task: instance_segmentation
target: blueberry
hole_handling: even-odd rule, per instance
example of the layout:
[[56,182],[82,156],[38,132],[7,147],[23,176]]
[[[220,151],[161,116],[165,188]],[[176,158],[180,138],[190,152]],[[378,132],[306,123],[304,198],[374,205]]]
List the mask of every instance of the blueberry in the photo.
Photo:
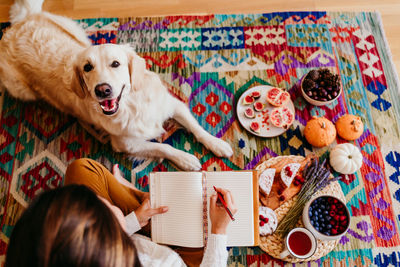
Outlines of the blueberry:
[[329,213],[329,211],[328,210],[324,210],[323,213],[324,215],[328,215]]
[[327,226],[328,229],[331,229],[332,227],[331,223],[330,225],[329,223]]
[[311,209],[309,212],[309,216],[312,217],[313,215],[313,213]]

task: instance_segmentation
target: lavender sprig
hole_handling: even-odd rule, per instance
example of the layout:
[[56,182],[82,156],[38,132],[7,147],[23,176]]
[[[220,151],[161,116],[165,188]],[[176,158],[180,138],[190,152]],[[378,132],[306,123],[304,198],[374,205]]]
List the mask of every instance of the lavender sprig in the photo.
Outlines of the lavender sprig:
[[315,193],[321,190],[326,187],[330,183],[339,179],[339,177],[334,178],[330,178],[330,171],[324,167],[326,159],[320,164],[318,158],[314,158],[311,163],[306,165],[303,171],[303,176],[305,181],[298,195],[297,200],[282,220],[278,226],[276,232],[284,236],[296,225],[306,203]]

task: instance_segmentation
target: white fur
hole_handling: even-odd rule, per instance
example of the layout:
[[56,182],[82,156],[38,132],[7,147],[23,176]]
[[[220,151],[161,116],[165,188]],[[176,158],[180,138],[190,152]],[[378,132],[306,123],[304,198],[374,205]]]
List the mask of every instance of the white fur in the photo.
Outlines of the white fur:
[[[134,52],[129,46],[109,44],[92,46],[81,28],[72,20],[44,12],[40,12],[40,8],[29,9],[34,0],[21,0],[16,2],[12,8],[12,16],[15,23],[6,33],[0,43],[0,81],[12,96],[26,101],[40,99],[45,100],[63,112],[68,113],[107,132],[110,136],[114,150],[127,153],[134,156],[153,158],[167,158],[183,170],[197,170],[201,168],[201,164],[195,156],[167,145],[146,141],[160,136],[164,131],[162,126],[165,120],[173,118],[194,134],[197,139],[218,156],[230,157],[233,152],[228,143],[211,135],[201,127],[185,105],[170,94],[156,74],[146,69],[145,61]],[[116,99],[121,93],[118,111],[111,115],[105,115],[99,103],[104,100],[95,95],[95,86],[106,82],[112,89],[112,94],[105,99]],[[88,62],[94,67],[86,73],[84,67]],[[111,67],[113,61],[120,63],[118,67]],[[27,16],[19,14],[18,10]]]

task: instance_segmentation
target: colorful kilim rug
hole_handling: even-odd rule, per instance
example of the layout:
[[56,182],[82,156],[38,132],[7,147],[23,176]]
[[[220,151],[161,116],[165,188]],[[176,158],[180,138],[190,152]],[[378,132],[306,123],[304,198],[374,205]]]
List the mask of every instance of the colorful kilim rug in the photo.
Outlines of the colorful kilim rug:
[[[252,169],[261,161],[279,155],[304,155],[313,151],[320,155],[325,154],[329,148],[313,149],[301,134],[307,121],[313,115],[322,115],[335,122],[342,114],[351,113],[361,117],[365,125],[364,134],[353,143],[361,149],[364,159],[363,168],[353,175],[343,175],[340,180],[352,217],[351,227],[334,251],[317,261],[294,266],[400,266],[400,238],[399,234],[400,208],[400,119],[398,79],[390,55],[378,13],[285,12],[278,13],[243,15],[176,16],[145,18],[132,18],[84,19],[79,21],[94,44],[109,43],[130,43],[147,62],[148,68],[159,74],[173,94],[186,103],[201,125],[212,134],[227,141],[234,148],[234,156],[228,159],[215,157],[184,130],[174,126],[168,127],[167,132],[159,141],[193,153],[200,159],[204,170],[227,170]],[[82,128],[76,119],[58,112],[45,103],[22,103],[1,92],[0,164],[0,218],[1,222],[0,245],[0,258],[4,260],[8,239],[15,223],[23,210],[35,195],[42,191],[62,185],[66,166],[79,157],[90,157],[109,166],[118,162],[127,179],[132,181],[141,189],[148,190],[148,174],[152,171],[172,171],[176,169],[168,162],[132,161],[113,151],[108,143],[103,144]],[[267,84],[288,88],[296,108],[296,120],[293,126],[281,136],[265,139],[253,136],[240,126],[235,113],[235,104],[240,95],[249,88],[261,84]],[[327,106],[317,107],[306,104],[299,90],[299,79],[310,70],[319,67],[327,67],[340,75],[344,90],[339,100]],[[285,266],[284,262],[272,258],[257,248],[229,248],[229,266]],[[10,26],[3,22],[2,29]],[[338,138],[337,143],[345,142]]]

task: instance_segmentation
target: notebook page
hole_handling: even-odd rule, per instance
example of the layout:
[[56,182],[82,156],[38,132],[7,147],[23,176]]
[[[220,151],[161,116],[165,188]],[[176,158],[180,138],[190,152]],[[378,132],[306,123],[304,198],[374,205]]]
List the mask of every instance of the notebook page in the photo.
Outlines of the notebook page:
[[[238,212],[234,215],[235,221],[231,221],[227,229],[228,243],[227,241],[228,246],[254,246],[254,222],[253,199],[253,176],[252,172],[227,172],[207,172],[206,175],[208,206],[209,208],[209,196],[215,193],[213,186],[224,188],[229,190],[233,196]],[[211,234],[211,222],[208,220],[208,233]]]
[[152,217],[152,240],[158,243],[188,247],[204,247],[203,234],[203,210],[202,187],[202,174],[198,172],[158,172],[150,174],[150,195],[152,208],[165,205],[169,207],[168,213],[156,215]]

